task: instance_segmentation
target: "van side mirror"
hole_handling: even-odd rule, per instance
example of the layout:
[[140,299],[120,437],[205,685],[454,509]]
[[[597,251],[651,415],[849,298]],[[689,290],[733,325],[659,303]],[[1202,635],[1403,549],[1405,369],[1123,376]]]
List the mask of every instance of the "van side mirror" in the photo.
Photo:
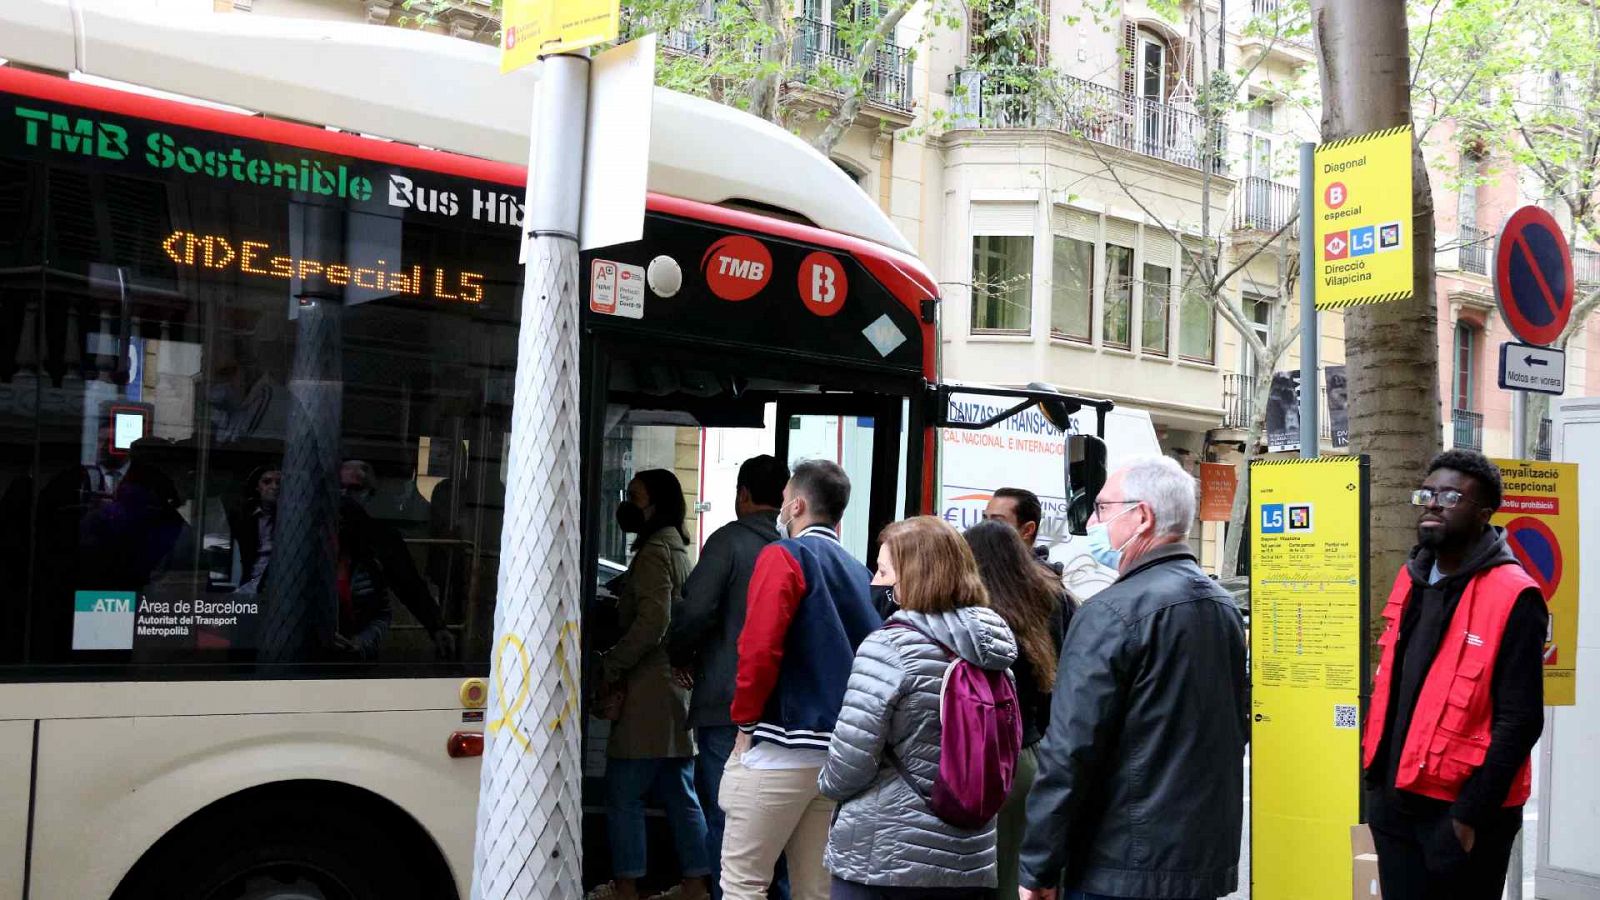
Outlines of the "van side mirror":
[[1107,478],[1107,450],[1104,441],[1093,435],[1070,434],[1066,436],[1065,451],[1065,470],[1068,529],[1071,535],[1086,535],[1087,522],[1093,513],[1095,501]]

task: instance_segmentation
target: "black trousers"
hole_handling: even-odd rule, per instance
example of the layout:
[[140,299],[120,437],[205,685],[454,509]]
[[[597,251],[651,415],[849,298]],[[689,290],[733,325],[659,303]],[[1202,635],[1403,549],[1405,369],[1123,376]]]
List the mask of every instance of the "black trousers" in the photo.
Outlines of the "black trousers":
[[909,887],[876,887],[850,882],[834,877],[831,884],[830,900],[991,900],[995,893],[995,888],[931,888]]
[[1379,873],[1384,900],[1501,900],[1511,849],[1521,825],[1522,809],[1503,809],[1492,822],[1477,829],[1472,853],[1462,850],[1449,814],[1373,824],[1371,831],[1378,857]]

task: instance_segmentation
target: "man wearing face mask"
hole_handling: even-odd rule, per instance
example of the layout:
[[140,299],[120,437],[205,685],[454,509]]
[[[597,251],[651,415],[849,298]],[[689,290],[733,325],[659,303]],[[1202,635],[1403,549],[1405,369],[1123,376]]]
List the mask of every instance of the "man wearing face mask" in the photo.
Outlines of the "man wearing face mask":
[[1368,808],[1384,896],[1433,900],[1475,900],[1501,897],[1511,850],[1531,788],[1530,751],[1543,730],[1542,654],[1548,619],[1543,594],[1510,550],[1503,530],[1488,523],[1503,499],[1499,468],[1477,452],[1454,450],[1435,457],[1411,502],[1419,508],[1418,545],[1397,577],[1383,613],[1387,622],[1362,744]]
[[1195,514],[1195,481],[1172,459],[1152,456],[1113,472],[1098,496],[1087,534],[1095,560],[1119,572],[1119,579],[1078,609],[1066,636],[1053,694],[1050,722],[1038,751],[1038,774],[1027,804],[1028,827],[1021,853],[1021,900],[1128,898],[1203,900],[1235,891],[1243,812],[1243,755],[1249,734],[1243,622],[1234,600],[1202,571],[1186,539]]
[[745,624],[739,638],[737,676],[729,717],[741,729],[722,779],[719,801],[725,815],[721,887],[727,900],[762,900],[766,895],[779,854],[785,854],[794,900],[827,900],[830,888],[823,860],[834,803],[820,794],[818,780],[844,698],[857,646],[883,623],[871,604],[868,570],[845,550],[837,533],[850,497],[850,479],[841,467],[830,461],[814,460],[798,463],[783,493],[776,524],[782,539],[761,551],[751,578]]

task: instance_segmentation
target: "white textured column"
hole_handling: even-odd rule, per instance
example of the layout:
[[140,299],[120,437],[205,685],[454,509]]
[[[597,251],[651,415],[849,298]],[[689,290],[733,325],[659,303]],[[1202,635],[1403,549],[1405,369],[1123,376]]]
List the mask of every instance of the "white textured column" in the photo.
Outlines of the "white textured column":
[[521,315],[484,756],[482,761],[472,900],[576,900],[581,897],[581,767],[578,621],[580,598],[578,222],[589,60],[581,55],[545,58],[535,102],[526,225],[529,237]]

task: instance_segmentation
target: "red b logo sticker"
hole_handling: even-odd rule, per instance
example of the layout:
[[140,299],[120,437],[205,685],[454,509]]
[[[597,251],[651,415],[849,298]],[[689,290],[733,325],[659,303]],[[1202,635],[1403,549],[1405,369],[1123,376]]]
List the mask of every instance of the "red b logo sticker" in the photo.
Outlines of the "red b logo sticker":
[[765,246],[755,239],[745,236],[730,236],[716,242],[708,250],[702,261],[702,272],[712,293],[722,299],[736,302],[750,299],[767,285],[771,278],[772,262],[770,253]]
[[800,295],[807,309],[818,316],[829,317],[838,313],[842,308],[847,295],[848,283],[844,268],[837,258],[825,252],[813,252],[803,260],[800,267],[798,285]]

